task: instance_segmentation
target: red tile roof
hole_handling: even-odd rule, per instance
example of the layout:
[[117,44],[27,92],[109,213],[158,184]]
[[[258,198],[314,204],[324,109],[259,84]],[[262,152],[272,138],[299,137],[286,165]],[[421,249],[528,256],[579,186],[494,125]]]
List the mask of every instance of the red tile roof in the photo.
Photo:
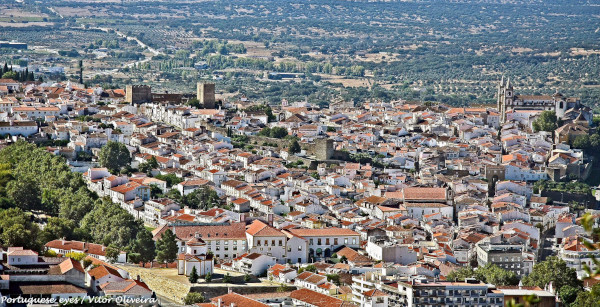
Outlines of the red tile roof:
[[282,232],[266,224],[259,220],[255,220],[252,224],[248,226],[247,233],[253,236],[262,237],[267,237],[286,236]]
[[289,231],[293,234],[297,236],[304,237],[311,237],[334,236],[359,236],[359,234],[351,229],[341,228],[325,228],[321,229],[290,229]]
[[240,240],[246,240],[245,223],[233,223],[229,225],[221,225],[217,226],[211,225],[202,226],[194,225],[190,225],[170,226],[164,225],[158,228],[153,231],[154,240],[158,240],[162,235],[166,229],[170,229],[174,232],[178,239],[187,241],[193,237],[197,232],[204,241],[219,239]]
[[211,302],[218,305],[219,300],[222,306],[251,307],[269,307],[269,305],[264,304],[255,300],[251,299],[236,293],[232,292],[225,295],[220,296],[212,298]]
[[307,289],[299,289],[301,290],[296,290],[292,292],[290,296],[292,299],[300,301],[314,306],[323,307],[339,307],[343,305],[344,301],[340,299],[336,298],[323,294]]

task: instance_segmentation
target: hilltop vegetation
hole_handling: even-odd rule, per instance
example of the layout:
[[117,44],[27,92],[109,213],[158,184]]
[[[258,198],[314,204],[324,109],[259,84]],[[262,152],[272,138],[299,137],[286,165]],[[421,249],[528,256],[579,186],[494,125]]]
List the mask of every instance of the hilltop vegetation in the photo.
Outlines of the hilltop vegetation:
[[[145,231],[141,222],[136,220],[127,212],[107,199],[98,199],[96,195],[89,191],[80,173],[71,172],[63,157],[53,155],[44,150],[24,141],[19,142],[0,150],[0,189],[0,245],[13,246],[22,246],[40,251],[42,245],[48,241],[60,238],[83,240],[123,248],[131,246],[135,240],[138,232]],[[42,223],[46,226],[41,230],[37,223]],[[42,214],[50,216],[47,220]]]
[[[139,46],[115,35],[115,30],[138,39],[163,53],[144,63],[123,68],[112,77],[87,78],[92,82],[119,85],[125,83],[148,82],[158,89],[192,91],[196,81],[223,75],[217,89],[229,96],[254,95],[258,99],[277,104],[283,97],[289,100],[309,100],[323,105],[338,100],[361,102],[371,99],[389,100],[399,98],[445,102],[456,105],[493,101],[496,83],[502,74],[510,76],[520,92],[533,94],[560,91],[564,94],[580,96],[587,104],[595,104],[600,99],[600,33],[598,26],[600,7],[585,1],[470,1],[407,1],[387,2],[314,0],[308,1],[266,0],[196,1],[177,2],[163,1],[87,2],[49,0],[41,4],[12,4],[22,9],[36,12],[53,24],[44,27],[6,28],[0,39],[20,38],[31,44],[54,44],[38,34],[47,31],[60,39],[66,51],[85,49],[81,56],[92,62],[107,62],[113,67],[124,60],[134,61],[142,56]],[[307,93],[300,91],[297,84],[263,78],[266,72],[301,73],[305,86],[314,87]],[[100,60],[92,52],[99,47],[121,47]],[[198,62],[207,62],[207,67],[198,71],[191,67]],[[89,32],[91,40],[82,45],[81,34]],[[105,33],[97,28],[113,29]]]

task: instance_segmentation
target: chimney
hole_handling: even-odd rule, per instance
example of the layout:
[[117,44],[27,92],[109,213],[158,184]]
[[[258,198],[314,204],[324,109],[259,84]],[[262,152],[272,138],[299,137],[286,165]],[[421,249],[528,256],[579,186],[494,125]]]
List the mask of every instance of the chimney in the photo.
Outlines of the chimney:
[[140,275],[137,275],[136,279],[137,281],[141,281],[141,279]]

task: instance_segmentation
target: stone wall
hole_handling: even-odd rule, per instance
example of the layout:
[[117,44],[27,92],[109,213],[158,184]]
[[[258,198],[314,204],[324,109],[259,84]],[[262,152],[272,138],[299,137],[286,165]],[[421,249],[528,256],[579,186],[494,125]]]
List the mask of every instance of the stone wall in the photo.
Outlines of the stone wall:
[[[190,289],[191,292],[197,292],[202,293],[206,300],[210,300],[211,298],[227,294],[231,289],[231,291],[242,295],[249,294],[266,293],[270,293],[277,292],[278,286],[267,286],[263,285],[259,286],[254,286],[250,284],[248,285],[231,285],[229,286],[225,285],[217,287],[213,286],[209,287],[203,286],[195,286]],[[290,291],[296,290],[296,287],[288,285],[289,292]]]
[[[117,266],[120,268],[128,272],[131,278],[135,278],[139,275],[144,282],[156,293],[161,296],[182,304],[185,297],[190,290],[190,286],[153,273],[152,270],[131,266]],[[154,270],[160,270],[159,268]]]

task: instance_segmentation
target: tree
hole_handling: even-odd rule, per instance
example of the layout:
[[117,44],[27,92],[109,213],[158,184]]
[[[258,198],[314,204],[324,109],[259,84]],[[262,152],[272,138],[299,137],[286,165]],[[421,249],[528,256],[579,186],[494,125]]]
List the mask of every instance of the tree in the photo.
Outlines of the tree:
[[127,256],[127,261],[130,263],[138,265],[141,261],[141,255],[138,253],[128,253]]
[[157,185],[155,184],[150,184],[149,187],[150,187],[150,191],[151,197],[152,199],[156,198],[160,196],[162,196],[163,192],[161,188]]
[[[579,291],[576,298],[569,307],[581,307],[596,306],[600,300],[600,284],[595,284],[591,289],[591,291]],[[560,291],[559,294],[560,296]],[[562,300],[562,295],[561,298]]]
[[340,263],[347,263],[347,257],[345,255],[342,255],[341,259],[340,257]]
[[27,249],[40,250],[42,245],[37,241],[39,230],[37,224],[31,222],[30,214],[24,212],[18,208],[12,208],[4,210],[0,210],[0,245],[7,246],[19,246]]
[[69,252],[65,254],[65,257],[67,257],[79,262],[80,261],[82,261],[86,256],[86,254],[85,253],[73,252]]
[[533,127],[535,132],[543,131],[552,132],[557,129],[557,117],[554,111],[543,111],[537,119],[533,121]]
[[204,278],[207,283],[210,283],[212,280],[212,275],[209,271],[205,276]]
[[99,155],[99,161],[101,165],[112,171],[110,172],[116,173],[123,167],[127,165],[131,162],[131,157],[129,151],[125,145],[121,143],[117,142],[109,141],[106,145],[101,148]]
[[82,262],[83,267],[84,269],[88,267],[93,264],[93,261],[89,259],[85,258]]
[[288,132],[286,128],[280,127],[275,127],[271,129],[269,135],[272,138],[283,138],[288,135]]
[[230,283],[231,281],[231,277],[229,273],[225,273],[227,274],[223,277],[223,283]]
[[301,148],[300,145],[297,140],[294,139],[291,144],[289,148],[288,153],[293,154],[301,152]]
[[589,149],[591,146],[590,136],[588,135],[582,135],[578,136],[573,140],[572,145],[574,148],[581,149]]
[[206,210],[214,207],[220,205],[221,201],[216,191],[211,188],[207,186],[203,186],[186,195],[181,197],[180,201],[179,201],[182,206],[187,206],[193,209],[201,209]]
[[11,181],[7,184],[6,190],[7,194],[16,205],[20,208],[27,211],[38,210],[42,209],[41,194],[38,183],[36,183],[33,179],[29,178],[19,178],[19,180],[15,180]]
[[597,134],[597,133],[590,136],[590,148],[597,150],[600,149],[600,134]]
[[184,300],[184,304],[187,305],[194,305],[199,303],[203,303],[205,300],[204,296],[200,293],[194,292],[190,292],[185,296]]
[[177,253],[178,249],[176,241],[176,237],[174,233],[168,228],[162,235],[160,239],[156,242],[157,261],[167,263],[171,263],[175,261],[177,257]]
[[178,177],[174,174],[168,174],[166,175],[156,175],[155,178],[161,180],[166,181],[167,185],[168,188],[179,183],[183,181],[184,180]]
[[112,244],[106,248],[106,256],[108,260],[112,263],[117,262],[120,254],[120,250],[116,245]]
[[332,282],[336,285],[339,286],[340,284],[340,276],[337,274],[327,274],[326,276],[328,280],[328,281]]
[[156,255],[156,247],[153,238],[152,234],[147,229],[143,229],[138,232],[136,238],[133,245],[133,252],[140,254],[140,261],[144,264],[148,262],[152,262]]
[[119,206],[106,199],[101,200],[97,200],[91,211],[81,220],[80,225],[82,232],[91,238],[95,242],[106,246],[112,244],[121,248],[128,246],[133,243],[136,238],[138,232],[144,229],[143,224],[140,220],[136,220],[133,216]]
[[462,281],[467,278],[474,278],[481,281],[492,284],[497,285],[503,286],[512,285],[518,285],[519,280],[515,273],[501,268],[496,265],[492,264],[487,264],[486,266],[480,267],[475,270],[469,266],[465,267],[455,270],[448,274],[447,279],[455,281]]
[[250,282],[252,277],[250,276],[252,275],[246,274],[244,276],[244,281],[246,282]]
[[552,282],[554,289],[560,290],[563,286],[568,285],[575,288],[582,289],[581,281],[577,279],[577,275],[574,269],[567,267],[566,262],[555,256],[551,256],[545,260],[534,265],[531,273],[522,280],[524,285],[529,286],[537,286],[543,288],[551,282]]
[[199,276],[197,272],[195,265],[192,270],[188,279],[190,283],[197,283]]
[[149,173],[150,173],[151,170],[156,168],[158,167],[158,163],[155,157],[153,155],[151,158],[144,162],[139,165],[138,168],[140,172]]
[[88,214],[93,208],[93,202],[92,197],[89,190],[85,187],[80,187],[76,192],[72,193],[61,193],[58,202],[60,205],[58,209],[59,217],[75,221],[81,221],[87,213]]
[[13,80],[17,79],[17,73],[14,71],[9,71],[7,72],[2,75],[2,79],[13,79]]
[[316,266],[312,264],[309,265],[305,267],[303,267],[299,269],[298,273],[301,273],[306,271],[315,273],[317,270]]
[[565,306],[568,306],[575,301],[580,291],[580,289],[576,287],[573,287],[569,285],[566,285],[559,289],[558,293],[561,300]]
[[286,292],[290,291],[290,287],[286,284],[285,283],[281,283],[279,287],[277,288],[277,292],[280,293]]
[[194,98],[192,99],[190,99],[187,103],[188,105],[198,109],[202,108],[202,106],[199,101],[198,99]]
[[77,225],[75,221],[67,219],[56,217],[50,217],[47,222],[44,228],[40,233],[40,240],[43,242],[48,242],[57,239],[65,238],[66,239],[78,239],[73,237],[73,230],[77,228]]

